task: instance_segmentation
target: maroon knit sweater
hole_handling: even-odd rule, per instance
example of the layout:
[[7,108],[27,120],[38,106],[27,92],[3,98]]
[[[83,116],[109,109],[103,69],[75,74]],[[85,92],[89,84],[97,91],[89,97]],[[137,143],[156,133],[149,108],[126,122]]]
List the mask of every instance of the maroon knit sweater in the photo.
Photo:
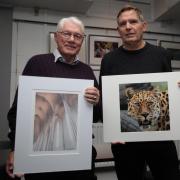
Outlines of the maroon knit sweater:
[[[94,86],[98,88],[97,80],[96,80],[95,76],[91,67],[86,64],[79,61],[77,64],[72,65],[64,63],[59,61],[55,62],[55,58],[53,54],[49,53],[50,54],[42,54],[34,56],[29,60],[24,69],[22,74],[27,76],[31,76],[52,77],[81,79],[85,79],[94,80]],[[16,116],[17,110],[17,90],[15,96],[14,101],[9,111],[7,116],[9,123],[10,131],[8,135],[10,141],[12,151],[14,149],[15,139]],[[95,122],[98,120],[99,116],[99,110],[97,106],[94,110],[93,121]]]

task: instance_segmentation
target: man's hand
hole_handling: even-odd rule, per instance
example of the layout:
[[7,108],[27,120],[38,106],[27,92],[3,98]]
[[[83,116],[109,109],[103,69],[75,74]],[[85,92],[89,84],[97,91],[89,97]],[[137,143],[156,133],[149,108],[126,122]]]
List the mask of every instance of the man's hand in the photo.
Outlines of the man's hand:
[[15,174],[17,175],[13,174],[14,164],[14,151],[10,151],[8,155],[8,157],[6,163],[6,171],[8,175],[12,178],[18,177],[22,177],[24,175],[20,174]]
[[100,94],[98,89],[94,87],[90,87],[86,89],[85,92],[84,96],[88,102],[94,105],[98,103],[99,102]]

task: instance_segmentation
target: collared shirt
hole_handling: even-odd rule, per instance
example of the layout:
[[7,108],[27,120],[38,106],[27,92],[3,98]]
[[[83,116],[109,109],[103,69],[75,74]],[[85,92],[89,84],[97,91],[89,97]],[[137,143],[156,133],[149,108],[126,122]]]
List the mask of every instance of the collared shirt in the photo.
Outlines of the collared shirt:
[[73,62],[73,63],[70,64],[68,63],[67,62],[64,58],[60,53],[57,48],[56,50],[55,48],[55,51],[53,53],[55,57],[55,62],[60,61],[60,62],[65,63],[70,65],[74,65],[78,64],[80,60],[79,59],[77,55],[74,61]]

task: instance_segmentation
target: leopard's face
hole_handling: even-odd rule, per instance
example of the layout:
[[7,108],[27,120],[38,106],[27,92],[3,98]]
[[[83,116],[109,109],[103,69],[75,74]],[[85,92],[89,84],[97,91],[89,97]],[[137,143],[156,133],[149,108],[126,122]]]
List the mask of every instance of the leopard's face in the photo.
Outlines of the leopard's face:
[[[140,128],[147,131],[157,130],[159,125],[158,122],[159,117],[160,119],[161,109],[161,103],[158,96],[157,95],[154,91],[150,91],[146,90],[136,91],[137,92],[131,90],[131,96],[129,96],[128,109],[128,115],[129,115],[133,118],[138,121]],[[127,92],[126,94],[128,94]]]

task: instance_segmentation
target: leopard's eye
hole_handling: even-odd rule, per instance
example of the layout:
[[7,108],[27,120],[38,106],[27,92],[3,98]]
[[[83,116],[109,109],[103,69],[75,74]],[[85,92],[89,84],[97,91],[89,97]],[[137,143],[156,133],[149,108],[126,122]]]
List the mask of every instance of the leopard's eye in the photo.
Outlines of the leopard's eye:
[[133,106],[139,107],[141,105],[139,104],[141,103],[137,102],[132,103],[135,105]]
[[148,104],[146,105],[150,106],[154,104],[154,102],[150,101],[146,103]]

